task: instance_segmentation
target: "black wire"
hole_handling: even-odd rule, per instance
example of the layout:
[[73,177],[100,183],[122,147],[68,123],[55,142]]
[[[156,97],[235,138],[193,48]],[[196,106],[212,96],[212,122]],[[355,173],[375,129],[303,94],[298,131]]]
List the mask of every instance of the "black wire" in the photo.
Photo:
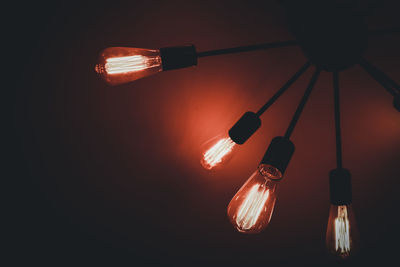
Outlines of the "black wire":
[[259,116],[260,116],[278,99],[294,82],[311,66],[311,62],[309,61],[303,65],[284,85],[258,110],[256,114]]
[[[400,92],[400,87],[398,84],[384,73],[371,64],[364,60],[361,60],[359,64],[364,70],[392,95],[395,96]],[[395,89],[399,90],[399,92],[398,92],[391,87],[397,88]]]
[[218,55],[235,53],[252,51],[256,50],[260,50],[272,48],[275,48],[298,45],[296,41],[287,41],[283,42],[278,42],[261,44],[245,46],[237,47],[222,49],[199,52],[197,54],[198,57],[202,57],[213,56]]
[[338,169],[342,169],[342,148],[341,133],[340,112],[340,103],[339,82],[339,75],[337,71],[333,72],[333,78],[334,98],[334,110],[335,120],[336,140],[336,153],[337,167]]
[[320,70],[321,69],[317,68],[314,73],[305,92],[299,104],[291,121],[289,125],[285,134],[285,138],[289,139],[294,129],[304,107],[310,95],[315,83],[317,80],[320,73]]

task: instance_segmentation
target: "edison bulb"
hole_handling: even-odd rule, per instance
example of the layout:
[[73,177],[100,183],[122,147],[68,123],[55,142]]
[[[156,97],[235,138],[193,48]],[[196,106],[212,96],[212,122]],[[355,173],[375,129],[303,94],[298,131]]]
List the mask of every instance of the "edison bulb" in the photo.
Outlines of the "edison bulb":
[[160,54],[160,50],[143,49],[139,48],[117,47],[110,47],[101,52],[98,63],[95,67],[95,71],[108,83],[112,85],[116,85],[133,81],[162,71],[162,63]]
[[217,136],[203,144],[201,158],[200,162],[203,167],[208,170],[223,166],[225,164],[232,158],[234,152],[237,145],[229,136]]
[[271,165],[261,164],[258,169],[254,172],[236,194],[230,202],[227,209],[227,214],[229,219],[232,224],[239,232],[246,233],[258,233],[265,229],[269,223],[275,206],[278,182],[282,177],[281,172]]
[[353,255],[358,251],[359,244],[358,231],[356,225],[355,217],[352,209],[351,205],[332,205],[330,206],[330,210],[327,228],[326,237],[326,245],[329,252],[335,257],[339,259],[343,260],[347,259]]

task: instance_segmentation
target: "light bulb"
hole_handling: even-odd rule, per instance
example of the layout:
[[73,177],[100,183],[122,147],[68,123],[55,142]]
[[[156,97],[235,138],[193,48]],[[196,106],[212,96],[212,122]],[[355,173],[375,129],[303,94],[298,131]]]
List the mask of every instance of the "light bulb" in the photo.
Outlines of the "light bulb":
[[295,150],[294,144],[287,137],[275,137],[271,142],[257,169],[235,195],[228,206],[227,213],[230,221],[239,232],[248,233],[258,233],[265,229],[269,223],[275,206],[277,189],[278,182],[282,179],[285,171]]
[[328,222],[326,236],[326,245],[329,252],[334,256],[339,259],[343,260],[348,258],[356,253],[358,249],[359,243],[358,236],[358,232],[355,219],[351,205],[333,205],[333,203],[330,207],[329,217]]
[[206,142],[203,146],[203,150],[201,160],[201,164],[205,169],[210,170],[214,168],[223,166],[225,164],[232,158],[234,150],[237,145],[236,143],[232,141],[229,136],[220,137],[222,136],[218,136]]
[[326,234],[326,245],[329,253],[337,259],[342,260],[346,260],[357,253],[359,246],[359,236],[353,211],[351,206],[352,200],[352,196],[351,173],[346,169],[338,168],[330,171],[329,178],[330,200],[331,204],[330,209]]
[[113,47],[107,48],[101,52],[98,62],[95,67],[95,71],[108,83],[112,85],[116,85],[131,82],[138,79],[163,71],[182,68],[192,66],[197,64],[197,53],[193,45],[186,45],[188,46],[168,47],[157,49],[148,49],[124,47]]
[[162,63],[161,61],[160,50],[143,49],[139,48],[117,47],[111,47],[102,51],[99,60],[99,62],[95,67],[96,72],[103,77],[106,82],[112,85],[115,85],[130,82],[156,73],[162,71]]
[[202,146],[201,161],[200,159],[201,164],[205,169],[210,170],[225,165],[232,157],[236,147],[246,142],[250,136],[261,126],[261,121],[259,117],[256,113],[252,112],[245,112],[242,116],[231,128],[228,132],[228,135],[220,135],[206,142]]
[[265,229],[269,223],[275,206],[278,181],[282,178],[281,172],[273,166],[265,164],[260,164],[258,169],[254,172],[229,203],[227,210],[228,217],[233,226],[240,232],[245,233],[258,233]]

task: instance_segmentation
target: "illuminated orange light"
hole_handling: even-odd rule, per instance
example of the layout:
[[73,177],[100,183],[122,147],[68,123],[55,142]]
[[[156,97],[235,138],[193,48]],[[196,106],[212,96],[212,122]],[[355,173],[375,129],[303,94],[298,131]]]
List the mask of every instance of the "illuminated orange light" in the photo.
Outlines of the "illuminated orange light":
[[108,83],[112,85],[127,83],[159,72],[163,70],[161,54],[159,50],[123,47],[110,47],[102,51],[95,67],[95,71]]
[[331,204],[330,211],[328,221],[326,237],[326,242],[327,248],[331,255],[337,259],[341,260],[345,260],[352,257],[358,253],[360,244],[359,243],[359,236],[356,223],[355,218],[351,205],[335,205]]
[[276,200],[276,190],[278,182],[274,181],[263,175],[260,170],[256,170],[234,196],[230,202],[227,209],[227,214],[229,219],[232,224],[239,232],[251,234],[258,233],[267,227],[271,219]]
[[338,214],[334,221],[335,235],[335,249],[338,253],[343,254],[349,254],[350,250],[350,231],[348,215],[347,211],[347,207],[344,205],[340,206],[338,206]]
[[231,153],[235,145],[235,143],[228,137],[220,140],[203,154],[202,165],[207,169],[211,169],[221,163],[226,156],[230,153]]
[[141,71],[153,67],[157,67],[161,65],[161,57],[150,57],[139,55],[135,55],[133,56],[106,58],[105,71],[109,74],[118,74],[132,72]]
[[242,230],[248,230],[255,226],[259,218],[265,204],[268,199],[269,195],[269,191],[266,187],[262,185],[257,184],[252,187],[245,200],[238,210],[236,220],[237,226]]

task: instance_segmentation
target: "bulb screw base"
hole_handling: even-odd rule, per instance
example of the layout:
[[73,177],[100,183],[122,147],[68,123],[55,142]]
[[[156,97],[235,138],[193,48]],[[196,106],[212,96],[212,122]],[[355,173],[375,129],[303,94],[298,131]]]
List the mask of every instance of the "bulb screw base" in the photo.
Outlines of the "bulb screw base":
[[329,175],[329,179],[330,197],[331,204],[336,205],[347,205],[352,203],[352,193],[351,176],[350,172],[346,169],[335,169],[330,171]]
[[398,94],[394,97],[393,104],[396,109],[396,110],[400,112],[400,94]]
[[294,152],[295,148],[294,144],[287,138],[279,136],[274,138],[273,138],[260,164],[267,164],[272,166],[278,169],[281,173],[283,175],[287,167]]
[[163,71],[183,68],[197,65],[197,53],[194,45],[186,45],[184,46],[168,47],[160,48],[161,59],[162,61],[162,67]]
[[229,135],[232,140],[233,141],[238,144],[244,144],[251,136],[261,125],[261,121],[259,117],[256,113],[250,112],[246,112],[233,126],[229,131]]

